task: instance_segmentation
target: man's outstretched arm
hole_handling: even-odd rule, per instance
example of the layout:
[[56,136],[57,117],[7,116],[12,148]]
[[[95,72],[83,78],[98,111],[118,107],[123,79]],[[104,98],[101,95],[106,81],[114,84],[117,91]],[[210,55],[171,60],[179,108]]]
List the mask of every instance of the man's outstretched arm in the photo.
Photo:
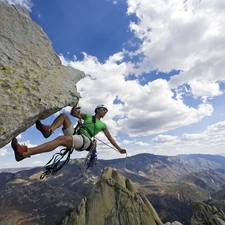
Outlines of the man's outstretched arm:
[[122,149],[116,142],[112,136],[108,129],[107,129],[103,131],[105,135],[110,142],[121,154],[125,154],[126,153],[126,149]]

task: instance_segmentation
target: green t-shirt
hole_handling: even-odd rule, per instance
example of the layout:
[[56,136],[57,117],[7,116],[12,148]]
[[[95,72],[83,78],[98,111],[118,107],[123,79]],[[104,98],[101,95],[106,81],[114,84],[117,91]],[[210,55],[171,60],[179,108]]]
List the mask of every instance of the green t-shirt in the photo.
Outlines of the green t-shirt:
[[83,134],[89,138],[91,139],[92,137],[96,135],[100,132],[104,130],[108,129],[106,124],[100,120],[96,120],[96,121],[95,125],[92,120],[92,115],[88,114],[84,114],[83,123],[84,126],[88,128],[92,135],[91,137],[88,132],[83,128],[81,127],[79,130],[79,132]]

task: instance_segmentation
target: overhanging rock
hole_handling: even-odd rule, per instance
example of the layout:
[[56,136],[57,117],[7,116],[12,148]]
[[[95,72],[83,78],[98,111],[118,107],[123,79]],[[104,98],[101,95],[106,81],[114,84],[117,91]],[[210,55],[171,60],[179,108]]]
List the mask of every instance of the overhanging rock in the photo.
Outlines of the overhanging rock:
[[33,125],[37,119],[42,119],[47,117],[69,105],[73,105],[78,101],[80,97],[76,87],[76,83],[85,76],[84,72],[71,68],[63,66],[59,58],[52,48],[52,44],[48,37],[44,32],[41,27],[32,21],[26,10],[0,1],[0,116],[0,148],[7,144],[10,140]]

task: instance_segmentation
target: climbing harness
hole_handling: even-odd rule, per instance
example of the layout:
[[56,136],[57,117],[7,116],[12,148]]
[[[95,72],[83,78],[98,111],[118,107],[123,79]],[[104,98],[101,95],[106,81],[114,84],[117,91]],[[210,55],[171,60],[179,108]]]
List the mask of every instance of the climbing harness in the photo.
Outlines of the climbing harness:
[[[101,142],[111,148],[117,151],[118,151],[116,148],[112,147],[106,143],[99,139],[95,137],[96,125],[96,120],[95,116],[92,116],[92,121],[94,124],[94,134],[92,134],[88,128],[83,124],[80,118],[79,119],[75,128],[74,129],[74,134],[81,134],[83,138],[83,135],[78,131],[81,127],[85,129],[93,139],[90,145],[86,150],[88,153],[81,166],[80,169],[84,171],[85,173],[91,167],[95,166],[97,163],[97,140]],[[52,158],[45,166],[45,170],[46,171],[41,174],[40,179],[42,179],[46,176],[50,174],[54,175],[66,164],[70,161],[70,157],[73,152],[74,149],[64,148],[65,149],[61,149],[59,153],[55,153]],[[83,140],[83,145],[77,150],[82,150],[84,146],[84,142]],[[80,107],[76,107],[77,112],[80,112]],[[127,152],[126,154],[125,164],[126,166]],[[65,161],[60,161],[65,157],[66,157]],[[85,168],[86,165],[86,170]]]
[[95,116],[92,116],[92,121],[94,124],[94,134],[91,134],[90,130],[83,124],[81,122],[80,126],[84,128],[89,134],[89,135],[94,138],[93,139],[88,149],[87,150],[89,151],[85,159],[80,168],[82,170],[84,170],[84,166],[87,165],[85,172],[91,167],[95,166],[97,163],[97,143],[95,135],[96,124],[96,120]]
[[[77,125],[74,129],[74,134],[80,134],[79,132],[79,128],[84,128],[89,134],[93,139],[90,145],[86,150],[88,153],[84,161],[83,166],[79,169],[84,169],[84,165],[87,165],[86,170],[86,171],[91,167],[92,167],[97,164],[97,142],[95,138],[95,131],[96,121],[95,116],[92,117],[92,121],[94,124],[94,134],[92,135],[89,129],[82,123],[80,117],[77,123]],[[72,154],[74,149],[64,148],[65,149],[61,149],[59,153],[55,153],[50,161],[45,165],[45,169],[46,171],[41,174],[40,179],[42,179],[47,175],[51,174],[53,175],[57,173],[64,165],[68,163],[70,159],[70,155]],[[83,145],[77,150],[82,150],[84,146],[84,142],[83,140]],[[79,112],[80,108],[79,106],[75,109]],[[66,155],[66,158],[64,162],[60,161],[65,157]],[[84,138],[82,134],[81,134],[83,138]]]
[[[97,143],[95,139],[94,139],[91,144],[90,149],[88,153],[81,166],[80,165],[80,169],[84,171],[85,172],[91,167],[95,166],[97,163]],[[87,165],[86,168],[85,170],[85,165]]]

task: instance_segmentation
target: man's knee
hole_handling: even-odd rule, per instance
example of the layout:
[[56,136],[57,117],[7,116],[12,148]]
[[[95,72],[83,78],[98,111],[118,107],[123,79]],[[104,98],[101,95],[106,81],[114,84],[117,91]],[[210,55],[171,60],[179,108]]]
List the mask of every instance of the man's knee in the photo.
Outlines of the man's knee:
[[66,113],[62,113],[59,115],[65,119],[69,118],[69,117]]
[[61,135],[61,136],[56,137],[56,140],[60,141],[60,142],[68,140],[67,138],[68,136]]
[[61,115],[63,118],[64,123],[69,124],[71,123],[70,117],[67,115],[69,114],[63,113]]
[[72,142],[73,140],[71,136],[59,136],[55,139],[60,142],[60,144],[65,146],[70,145],[68,146],[72,145]]

